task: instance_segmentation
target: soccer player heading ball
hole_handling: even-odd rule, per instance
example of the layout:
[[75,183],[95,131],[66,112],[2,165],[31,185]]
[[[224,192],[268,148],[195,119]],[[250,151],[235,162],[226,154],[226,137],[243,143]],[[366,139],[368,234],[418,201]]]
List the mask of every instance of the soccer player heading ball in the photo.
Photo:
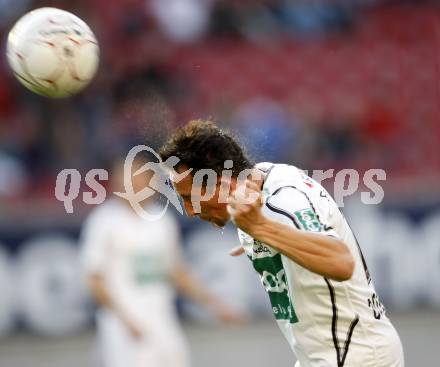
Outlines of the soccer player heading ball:
[[[191,174],[172,184],[182,199],[187,214],[223,226],[230,220],[237,226],[241,246],[232,253],[237,255],[243,252],[250,258],[270,299],[275,319],[298,359],[296,367],[404,367],[402,346],[398,334],[385,314],[384,309],[377,296],[359,245],[345,218],[332,198],[323,187],[294,166],[283,164],[264,163],[252,164],[234,138],[209,121],[193,121],[174,133],[162,148],[160,154],[163,161],[173,156],[180,158],[174,172],[180,174],[192,168]],[[196,172],[201,169],[212,169],[217,175],[217,179],[211,186],[209,182],[194,190]],[[198,191],[203,195],[207,190],[213,190],[213,195],[207,201],[193,196]],[[225,161],[233,161],[232,174],[225,174]],[[222,200],[226,187],[227,199]],[[244,169],[247,177],[242,180]],[[171,181],[178,176],[171,174]]]

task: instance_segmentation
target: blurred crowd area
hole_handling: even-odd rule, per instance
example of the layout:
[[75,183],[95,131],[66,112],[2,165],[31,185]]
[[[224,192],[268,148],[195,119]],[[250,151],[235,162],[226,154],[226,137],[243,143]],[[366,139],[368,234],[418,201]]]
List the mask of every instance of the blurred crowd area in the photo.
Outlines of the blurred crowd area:
[[255,160],[290,162],[304,169],[355,168],[361,171],[371,168],[384,168],[393,191],[437,191],[440,166],[440,9],[435,1],[334,0],[330,1],[282,0],[93,0],[38,1],[26,0],[5,0],[0,2],[0,33],[3,45],[10,27],[25,11],[42,6],[54,6],[73,12],[85,20],[96,33],[101,49],[101,62],[97,77],[89,87],[77,97],[64,100],[52,100],[34,95],[19,85],[9,71],[4,56],[0,60],[0,197],[14,200],[28,198],[52,198],[56,174],[63,168],[76,168],[83,172],[91,168],[105,168],[108,161],[117,155],[125,155],[132,146],[142,142],[156,149],[170,130],[192,118],[213,118],[236,132]]

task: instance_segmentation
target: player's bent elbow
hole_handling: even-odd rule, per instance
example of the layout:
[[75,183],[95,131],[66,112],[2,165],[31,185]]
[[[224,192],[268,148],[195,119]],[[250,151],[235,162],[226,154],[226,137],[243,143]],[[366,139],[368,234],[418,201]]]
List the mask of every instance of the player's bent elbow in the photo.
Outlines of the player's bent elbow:
[[351,279],[352,276],[354,271],[355,263],[353,258],[351,254],[347,254],[342,258],[340,258],[336,267],[335,272],[333,279],[337,281],[345,281]]

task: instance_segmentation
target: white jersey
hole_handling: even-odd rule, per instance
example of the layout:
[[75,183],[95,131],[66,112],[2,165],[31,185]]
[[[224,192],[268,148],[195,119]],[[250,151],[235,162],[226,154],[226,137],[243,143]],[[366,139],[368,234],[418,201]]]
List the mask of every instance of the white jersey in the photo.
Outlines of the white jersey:
[[262,209],[264,215],[273,220],[301,230],[338,238],[349,247],[355,261],[354,273],[350,280],[340,282],[331,280],[312,272],[297,264],[268,245],[254,239],[243,231],[238,230],[240,240],[255,269],[259,274],[263,285],[269,296],[274,316],[279,326],[295,353],[301,367],[403,367],[403,353],[398,335],[387,317],[376,293],[365,262],[357,241],[347,222],[334,201],[324,188],[296,167],[282,164],[260,163],[256,167],[267,173],[262,190],[264,201]]
[[[113,313],[104,309],[98,313],[98,323],[103,351],[104,365],[113,367],[132,366],[171,367],[188,365],[188,354],[185,342],[176,316],[174,302],[174,290],[168,279],[170,270],[180,259],[178,226],[172,215],[167,215],[156,221],[145,221],[120,199],[111,199],[93,210],[84,225],[82,233],[82,262],[86,274],[98,274],[103,278],[106,288],[113,300],[145,334],[145,339],[141,342],[132,339],[125,327]],[[147,210],[157,212],[152,204]]]

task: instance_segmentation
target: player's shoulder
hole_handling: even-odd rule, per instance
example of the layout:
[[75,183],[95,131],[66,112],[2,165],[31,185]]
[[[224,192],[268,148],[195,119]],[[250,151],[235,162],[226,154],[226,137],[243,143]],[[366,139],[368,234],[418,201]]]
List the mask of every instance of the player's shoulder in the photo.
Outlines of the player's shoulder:
[[164,207],[160,205],[156,205],[155,207],[155,211],[156,213],[164,211],[163,212],[163,213],[158,222],[167,227],[172,228],[180,226],[178,220],[176,216],[176,211],[174,211],[169,208],[168,207],[165,211]]
[[293,165],[275,163],[264,162],[256,164],[256,167],[266,173],[265,181],[263,187],[263,191],[269,195],[273,195],[284,189],[292,189],[300,191],[304,191],[314,187],[314,182],[310,177],[306,175],[304,171]]
[[113,199],[108,199],[101,204],[94,207],[89,213],[86,219],[86,223],[90,225],[97,224],[102,225],[111,221],[111,219],[117,217],[118,213],[120,210],[120,203]]
[[333,214],[337,212],[337,207],[325,190],[320,184],[311,178],[302,170],[292,165],[280,164],[274,164],[266,173],[266,178],[263,187],[264,210],[266,215],[277,220],[283,221],[290,224],[292,223],[299,229],[314,232],[320,232],[328,234],[334,237],[338,236],[336,232],[331,232],[332,228],[328,223]]

